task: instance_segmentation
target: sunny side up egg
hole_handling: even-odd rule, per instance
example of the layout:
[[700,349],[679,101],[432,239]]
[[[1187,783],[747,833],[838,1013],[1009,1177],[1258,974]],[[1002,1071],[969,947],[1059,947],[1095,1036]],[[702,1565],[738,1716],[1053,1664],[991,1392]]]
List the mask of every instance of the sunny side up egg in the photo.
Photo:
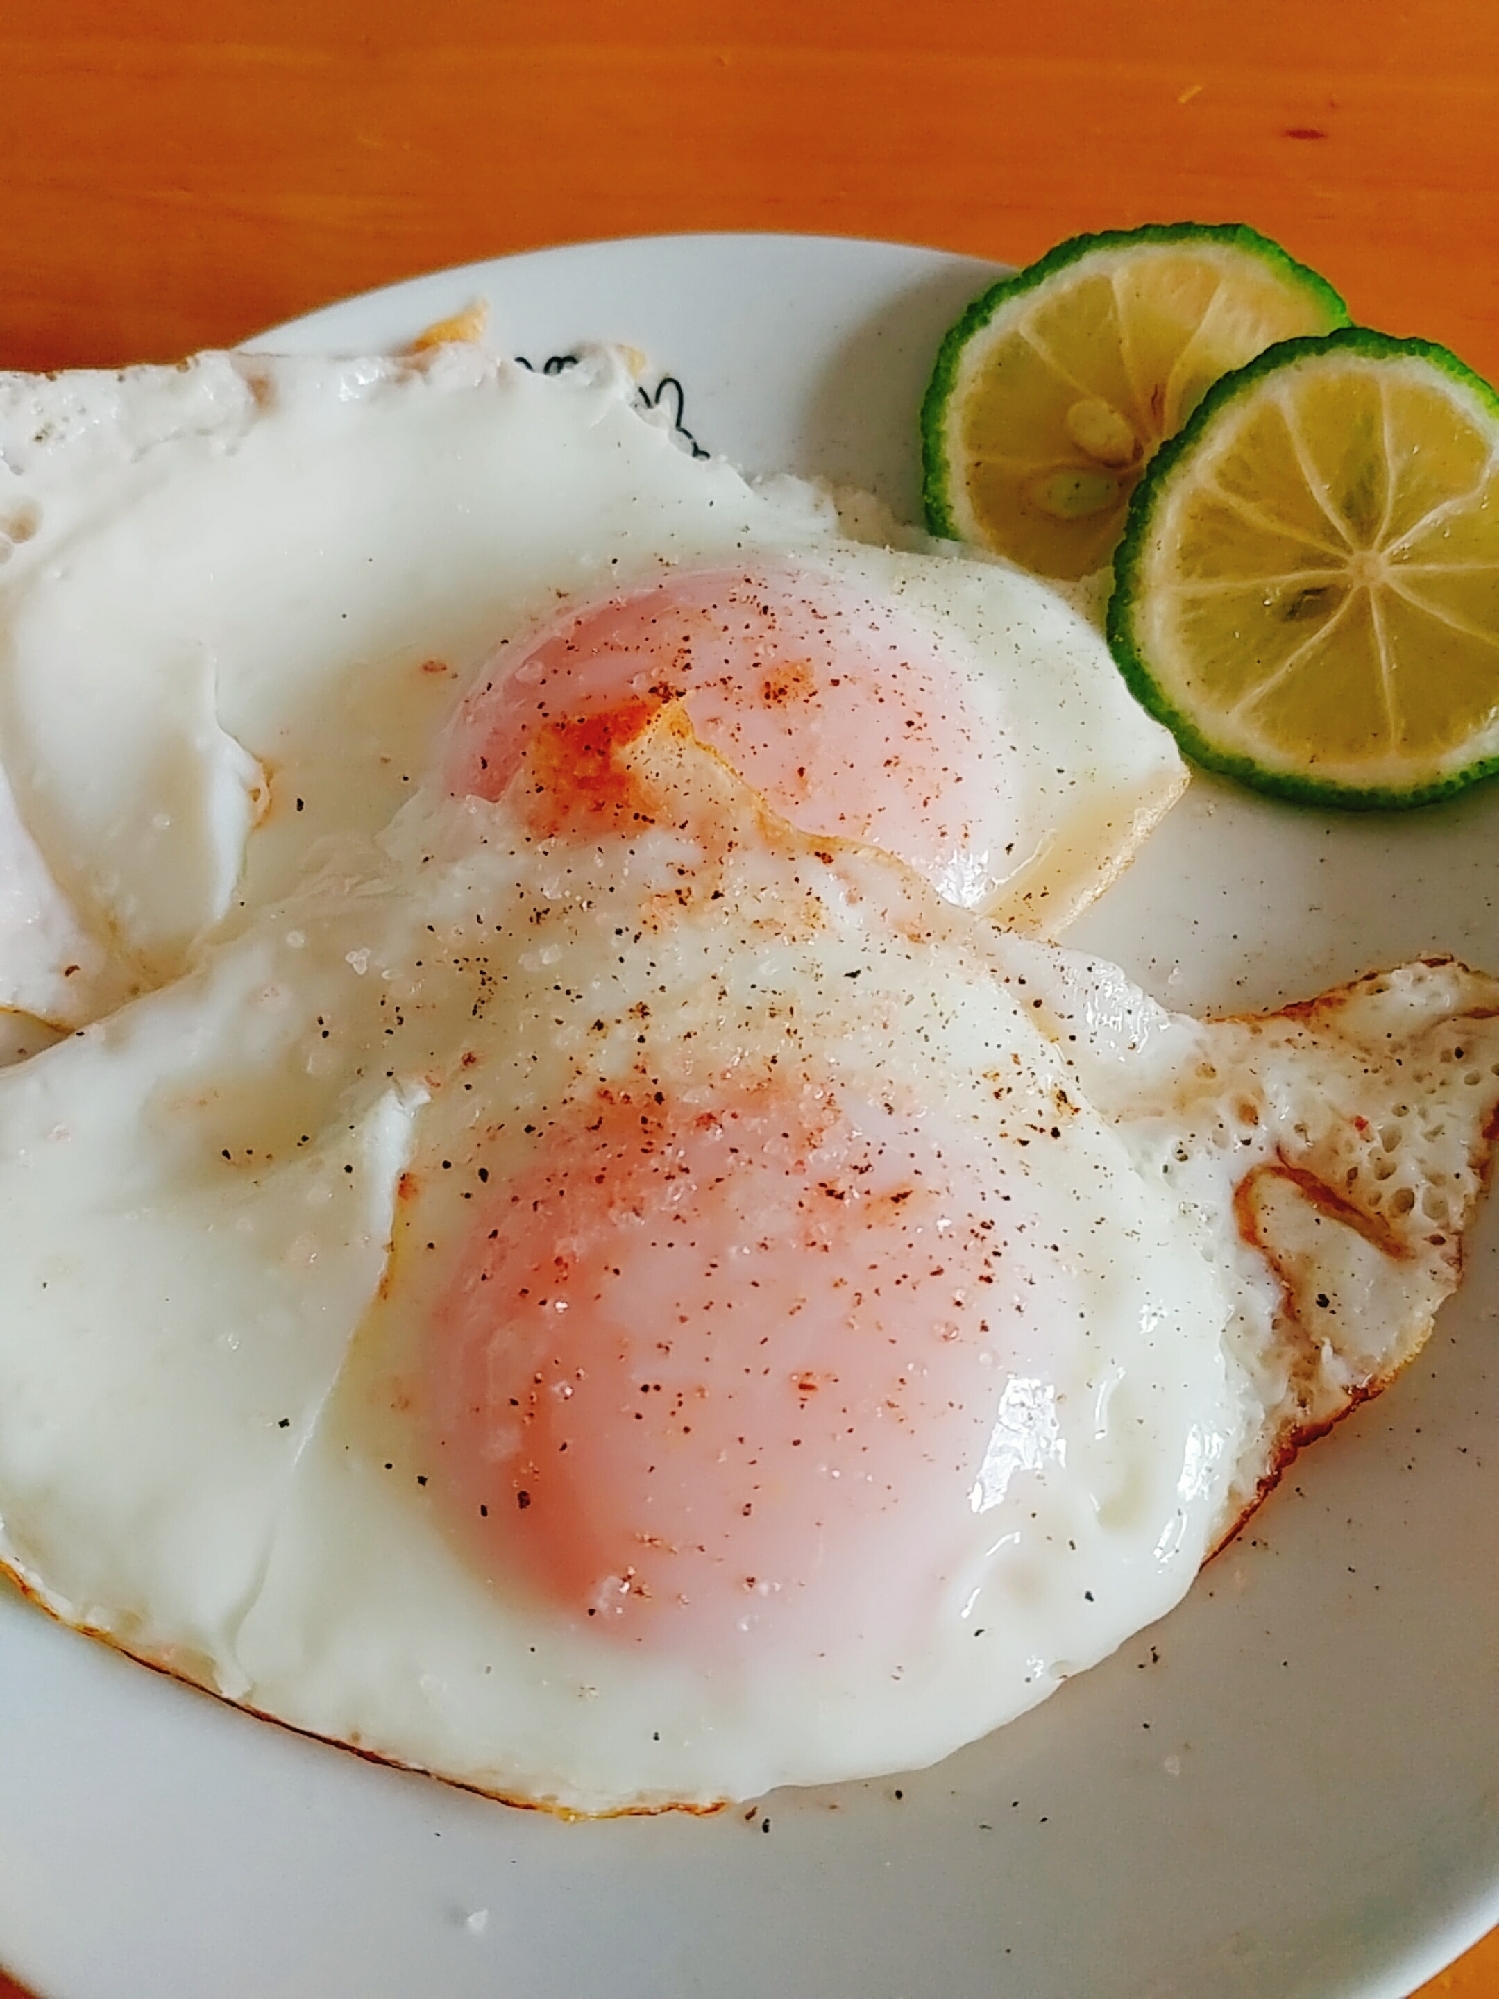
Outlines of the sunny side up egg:
[[[549,384],[460,351],[424,365],[201,363],[195,373],[42,385],[5,458],[18,479],[2,688],[21,944],[3,958],[88,1024],[0,1075],[0,1554],[59,1615],[294,1725],[509,1796],[586,1812],[697,1803],[928,1762],[1024,1709],[1169,1607],[1299,1431],[1326,1420],[1327,1350],[1345,1395],[1388,1357],[1312,1330],[1293,1353],[1286,1300],[1311,1288],[1346,1329],[1376,1293],[1415,1339],[1456,1265],[1405,1241],[1434,1171],[1429,1143],[1400,1169],[1418,1190],[1382,1224],[1350,1197],[1348,1136],[1415,1045],[1447,1128],[1472,1136],[1492,1114],[1485,982],[1434,974],[1368,1034],[1172,1023],[1109,975],[1002,936],[979,912],[1003,909],[1041,929],[1109,874],[1180,780],[1173,754],[1122,699],[1095,640],[1040,590],[1000,569],[847,547],[801,488],[768,495],[681,456],[608,369]],[[1297,1113],[1333,1046],[1350,1080],[1318,1131]],[[1483,1176],[1473,1143],[1441,1198],[1459,1231]],[[288,513],[247,545],[245,496],[276,491]],[[64,725],[94,701],[96,733],[80,747]],[[102,795],[79,782],[118,743]],[[504,522],[473,515],[521,482]],[[213,547],[212,588],[183,549]]]
[[[547,377],[460,345],[402,362],[204,355],[181,369],[0,379],[0,1007],[71,1028],[182,972],[195,949],[292,887],[320,837],[383,826],[439,756],[437,737],[484,664],[541,642],[536,671],[569,652],[571,618],[613,621],[612,652],[625,681],[692,678],[694,639],[731,637],[747,667],[766,644],[782,664],[747,685],[734,717],[704,670],[690,698],[706,736],[781,767],[767,782],[784,806],[828,792],[838,831],[877,833],[871,811],[949,893],[1050,936],[1105,883],[1181,790],[1185,773],[1168,735],[1133,706],[1094,632],[1039,584],[999,566],[901,555],[840,541],[831,501],[792,479],[752,486],[726,462],[693,460],[608,353]],[[852,799],[848,777],[876,758],[887,789]],[[689,569],[710,573],[678,600],[664,580]],[[930,737],[918,697],[949,717],[942,741]]]
[[[507,1796],[584,1812],[701,1803],[926,1763],[1025,1709],[1169,1608],[1302,1431],[1329,1419],[1302,1391],[1365,1386],[1413,1350],[1455,1274],[1454,1242],[1476,1198],[1499,1085],[1495,982],[1436,967],[1264,1024],[1175,1022],[1109,971],[994,931],[877,849],[797,833],[693,736],[680,702],[538,734],[497,801],[429,787],[374,841],[350,836],[314,877],[181,979],[0,1076],[0,1465],[8,1562],[58,1612],[284,1721]],[[1386,1132],[1416,1078],[1427,1124],[1388,1172]],[[1293,1204],[1262,1247],[1238,1219]]]
[[1170,1606],[1202,1560],[1245,1414],[1218,1340],[1228,1304],[1179,1215],[1068,1086],[1065,1066],[997,977],[988,924],[948,908],[904,865],[871,849],[797,834],[693,737],[680,705],[629,707],[602,757],[595,717],[536,739],[499,800],[424,792],[373,845],[350,838],[321,875],[177,981],[1,1078],[0,1456],[10,1557],[52,1603],[280,1718],[511,1795],[590,1810],[715,1799],[928,1761],[1003,1720]]

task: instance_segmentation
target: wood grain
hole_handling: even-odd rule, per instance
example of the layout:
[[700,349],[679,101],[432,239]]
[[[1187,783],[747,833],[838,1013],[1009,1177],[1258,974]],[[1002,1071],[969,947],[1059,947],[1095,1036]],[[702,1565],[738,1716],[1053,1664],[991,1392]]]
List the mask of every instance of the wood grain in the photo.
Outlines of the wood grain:
[[[701,229],[798,230],[898,238],[1021,262],[1074,230],[1181,217],[1251,220],[1330,276],[1365,322],[1446,341],[1485,374],[1499,372],[1499,10],[1464,0],[1258,0],[1250,7],[1209,0],[1075,0],[1051,9],[1017,0],[819,0],[553,0],[544,8],[500,0],[106,0],[0,1],[0,206],[6,277],[0,297],[0,365],[43,368],[176,356],[202,345],[233,342],[330,299],[450,263],[595,236]],[[1499,1938],[1427,1990],[1479,1999],[1499,1991]]]
[[[782,228],[896,237],[1022,260],[1073,229],[1183,215],[1250,218],[1329,274],[1364,320],[1445,340],[1480,368],[1499,373],[1499,206],[1489,198],[1499,160],[1499,14],[1456,0],[1415,8],[1264,0],[1252,10],[1184,0],[1151,11],[1078,0],[1045,23],[997,18],[993,0],[939,9],[934,42],[891,0],[854,5],[642,8],[595,0],[534,11],[448,0],[416,10],[335,0],[303,27],[293,7],[54,0],[44,34],[0,33],[8,105],[0,148],[9,283],[0,306],[0,361],[31,367],[171,356],[197,345],[233,341],[317,303],[424,269],[555,241],[667,229]],[[1251,20],[1243,46],[1225,28],[1240,14]]]

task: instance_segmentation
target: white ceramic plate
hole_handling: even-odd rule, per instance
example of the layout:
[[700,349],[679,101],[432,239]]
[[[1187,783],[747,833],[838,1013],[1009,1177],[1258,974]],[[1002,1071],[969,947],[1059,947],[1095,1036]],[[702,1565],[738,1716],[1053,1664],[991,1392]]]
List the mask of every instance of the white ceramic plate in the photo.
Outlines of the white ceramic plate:
[[[1499,1375],[1499,1203],[1476,1242],[1465,1286],[1412,1375],[1299,1463],[1243,1540],[1210,1567],[1179,1612],[1010,1728],[923,1775],[824,1792],[778,1794],[753,1812],[568,1826],[393,1772],[238,1715],[0,1599],[0,1958],[54,1999],[689,1999],[1399,1999],[1499,1919]],[[258,345],[379,349],[483,295],[496,340],[538,363],[593,335],[630,341],[684,386],[686,423],[704,444],[756,469],[816,471],[869,486],[915,512],[915,407],[939,333],[989,271],[935,252],[825,239],[700,237],[582,246],[447,273],[334,307]],[[1410,819],[1321,819],[1200,781],[1126,879],[1073,934],[1180,1006],[1263,1006],[1435,948],[1499,969],[1499,789]]]

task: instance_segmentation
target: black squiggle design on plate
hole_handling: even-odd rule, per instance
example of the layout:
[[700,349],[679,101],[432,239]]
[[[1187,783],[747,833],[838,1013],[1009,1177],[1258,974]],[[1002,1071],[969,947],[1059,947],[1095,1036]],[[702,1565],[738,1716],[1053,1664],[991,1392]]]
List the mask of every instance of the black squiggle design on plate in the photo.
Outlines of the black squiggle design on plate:
[[[641,408],[654,411],[660,410],[664,403],[671,420],[673,432],[684,442],[694,459],[707,460],[711,455],[685,423],[685,390],[679,378],[668,374],[660,377],[652,390],[637,383],[636,395]],[[555,376],[579,364],[580,357],[574,353],[552,355],[542,364],[540,372],[548,376]],[[524,355],[515,355],[515,362],[534,373],[537,365]]]
[[679,379],[672,375],[662,375],[652,393],[643,386],[637,386],[637,395],[643,407],[658,411],[666,398],[673,429],[686,443],[694,459],[706,459],[711,456],[685,424],[685,391]]
[[[579,364],[580,357],[574,353],[551,355],[543,364],[540,372],[548,376],[555,376]],[[537,372],[535,365],[529,358],[523,355],[515,355],[514,361],[531,372]]]

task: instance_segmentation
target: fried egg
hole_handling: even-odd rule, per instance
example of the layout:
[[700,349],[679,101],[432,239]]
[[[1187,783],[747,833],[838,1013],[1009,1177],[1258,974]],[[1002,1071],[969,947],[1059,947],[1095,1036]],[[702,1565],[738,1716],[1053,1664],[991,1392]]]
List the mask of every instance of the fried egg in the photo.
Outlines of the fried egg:
[[2,576],[0,993],[15,1059],[0,1072],[0,1560],[55,1614],[247,1706],[319,1735],[513,1799],[578,1813],[694,1806],[928,1763],[1021,1712],[1169,1609],[1299,1441],[1384,1380],[1425,1335],[1484,1176],[1499,1094],[1499,987],[1458,967],[1419,967],[1258,1023],[1171,1018],[1111,970],[1037,942],[1115,869],[1182,780],[1174,750],[1126,700],[1094,637],[1039,588],[997,567],[849,545],[806,487],[757,488],[680,453],[607,359],[552,380],[446,348],[422,363],[232,360],[11,388],[0,434],[14,493]]
[[[183,978],[0,1077],[0,1202],[9,1237],[0,1280],[0,1447],[8,1557],[53,1607],[287,1721],[510,1795],[588,1811],[719,1798],[929,1760],[1010,1715],[1166,1608],[1188,1584],[1213,1529],[1214,1478],[1246,1420],[1218,1338],[1228,1303],[1176,1209],[1065,1083],[1065,1066],[995,975],[986,922],[948,908],[900,861],[793,830],[696,738],[678,702],[617,711],[608,754],[578,769],[540,736],[498,801],[430,793]],[[583,758],[600,733],[587,713],[572,734]]]
[[0,1004],[70,1028],[182,973],[195,950],[290,891],[320,837],[379,829],[424,780],[457,701],[524,652],[544,699],[548,664],[585,639],[645,688],[694,679],[690,700],[709,739],[755,766],[749,775],[805,820],[827,780],[833,831],[888,838],[949,895],[1050,935],[1116,871],[1185,782],[1173,744],[1120,687],[1098,635],[1034,580],[992,565],[901,554],[842,542],[831,502],[792,479],[751,486],[727,462],[690,458],[610,353],[550,376],[453,344],[409,360],[202,356],[182,368],[0,379],[0,864]]
[[[1022,1711],[1170,1608],[1272,1463],[1276,1298],[1296,1256],[1320,1283],[1338,1261],[1298,1238],[1278,1267],[1239,1224],[1244,1185],[1280,1155],[1326,1065],[1318,1026],[1174,1024],[1108,973],[1003,935],[878,848],[795,829],[694,734],[686,701],[630,699],[536,728],[497,799],[435,782],[374,839],[351,834],[296,893],[205,954],[200,969],[0,1077],[0,1459],[7,1560],[57,1612],[295,1726],[516,1799],[586,1812],[692,1805],[927,1763]],[[1463,1076],[1435,1113],[1476,1133],[1499,1093],[1490,981],[1446,987],[1438,976],[1408,1021],[1463,1049]],[[1409,1084],[1368,1027],[1343,1065],[1366,1118]],[[491,735],[481,706],[445,750],[450,775]]]

